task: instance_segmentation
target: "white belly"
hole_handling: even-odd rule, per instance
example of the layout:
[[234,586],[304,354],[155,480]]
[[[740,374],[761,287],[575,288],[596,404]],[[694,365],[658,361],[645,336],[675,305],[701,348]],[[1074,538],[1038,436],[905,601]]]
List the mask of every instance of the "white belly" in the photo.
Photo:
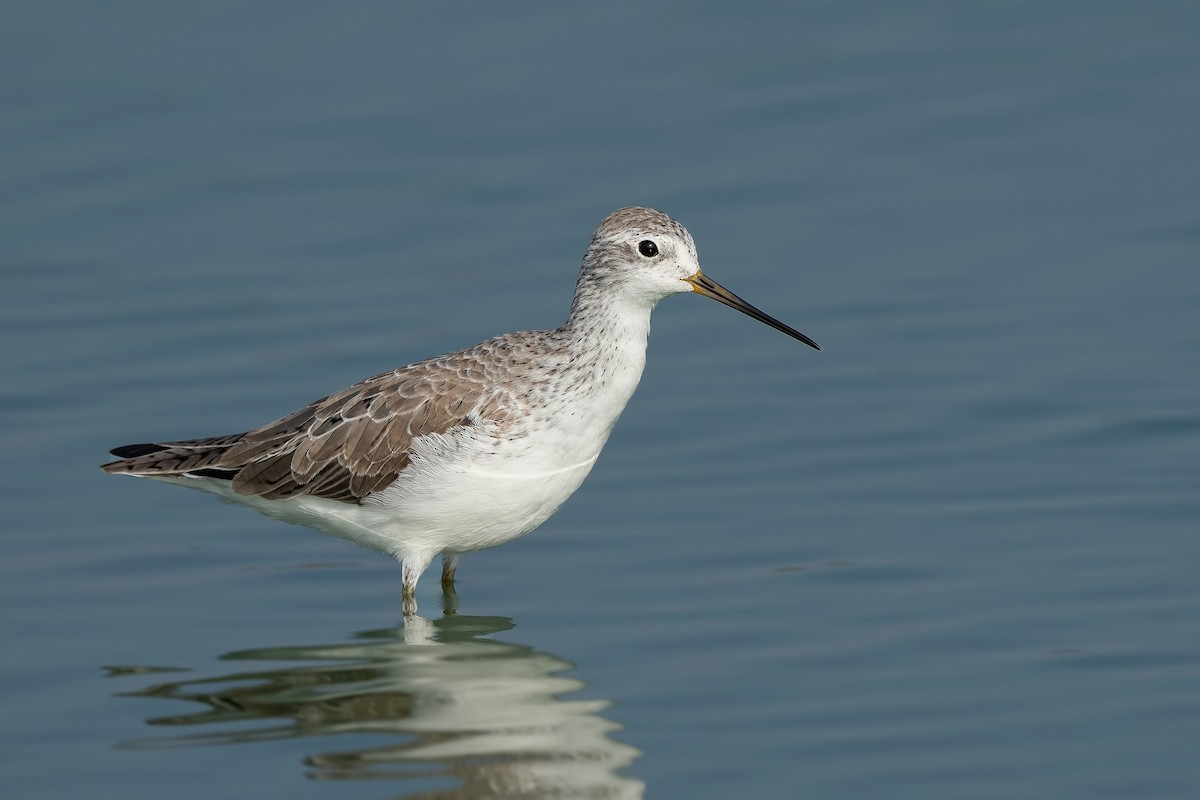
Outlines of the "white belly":
[[581,460],[571,449],[573,442],[546,434],[503,440],[476,430],[460,429],[455,432],[415,439],[410,464],[389,487],[354,504],[302,495],[276,500],[235,494],[228,481],[206,478],[177,477],[162,480],[212,493],[287,522],[304,525],[403,559],[421,551],[431,555],[441,552],[462,553],[497,546],[530,532],[548,519],[581,484],[599,456],[599,446],[588,447]]
[[362,508],[377,514],[381,529],[401,543],[403,549],[413,548],[465,552],[499,545],[529,532],[548,519],[580,485],[598,458],[599,446],[589,447],[582,455],[571,450],[579,445],[548,430],[515,438],[500,438],[479,429],[461,429],[445,435],[425,436],[413,442],[410,465],[388,488],[363,500]]
[[551,470],[519,471],[511,468],[523,465],[501,457],[482,459],[464,469],[416,469],[404,475],[385,490],[365,500],[362,506],[379,515],[380,531],[394,537],[402,546],[461,553],[496,546],[530,532],[548,519],[580,485],[595,463],[596,456],[584,461]]

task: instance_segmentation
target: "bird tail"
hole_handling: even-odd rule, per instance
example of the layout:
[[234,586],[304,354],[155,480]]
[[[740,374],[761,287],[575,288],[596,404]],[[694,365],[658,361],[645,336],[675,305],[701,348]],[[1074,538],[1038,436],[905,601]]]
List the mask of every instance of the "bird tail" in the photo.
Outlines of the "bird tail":
[[239,470],[219,466],[226,451],[240,440],[240,435],[174,442],[133,444],[114,448],[109,452],[120,459],[102,465],[101,469],[108,473],[155,477],[168,477],[185,475],[231,479]]

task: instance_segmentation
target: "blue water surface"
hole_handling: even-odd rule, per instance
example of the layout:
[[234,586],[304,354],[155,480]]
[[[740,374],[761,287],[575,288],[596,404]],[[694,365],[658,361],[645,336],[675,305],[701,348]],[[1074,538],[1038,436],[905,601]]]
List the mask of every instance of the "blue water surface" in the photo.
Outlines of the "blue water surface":
[[[652,3],[455,5],[17,1],[0,27],[0,436],[4,445],[0,758],[4,797],[494,797],[1183,798],[1200,788],[1200,93],[1200,8],[1177,2]],[[511,330],[560,324],[589,232],[608,211],[631,203],[658,206],[689,226],[708,274],[823,344],[821,354],[700,297],[670,298],[657,310],[646,375],[590,479],[552,520],[528,538],[462,561],[457,614],[443,614],[436,579],[419,587],[420,617],[403,619],[397,566],[379,555],[172,487],[104,475],[96,467],[115,444],[240,432],[368,375]]]

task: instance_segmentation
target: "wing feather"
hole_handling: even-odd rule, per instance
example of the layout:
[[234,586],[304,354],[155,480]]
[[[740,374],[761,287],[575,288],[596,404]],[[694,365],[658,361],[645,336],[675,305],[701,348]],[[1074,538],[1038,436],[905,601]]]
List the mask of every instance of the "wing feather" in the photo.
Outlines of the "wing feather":
[[229,478],[236,493],[273,499],[307,495],[354,503],[390,485],[409,464],[413,439],[430,434],[442,434],[459,427],[483,424],[504,425],[515,398],[499,391],[488,378],[486,343],[477,348],[381,374],[310,404],[280,419],[244,434],[150,445],[132,445],[117,449],[122,459],[103,466],[106,471],[161,476],[203,475],[212,478]]

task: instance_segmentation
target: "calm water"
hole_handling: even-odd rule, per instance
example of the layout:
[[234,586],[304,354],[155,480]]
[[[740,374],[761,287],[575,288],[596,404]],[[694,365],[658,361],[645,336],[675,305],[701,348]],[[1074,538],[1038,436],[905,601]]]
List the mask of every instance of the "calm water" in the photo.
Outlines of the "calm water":
[[[1186,798],[1200,791],[1200,23],[1194,3],[1038,3],[603,4],[403,7],[392,3],[9,3],[0,37],[0,402],[4,453],[0,790],[6,797],[505,797]],[[398,567],[378,555],[171,487],[105,476],[95,468],[113,444],[241,431],[379,370],[473,343],[501,331],[560,323],[587,235],[608,210],[633,203],[660,206],[691,227],[708,274],[824,344],[820,354],[702,298],[669,298],[657,312],[646,377],[589,481],[552,521],[525,540],[463,560],[458,615],[442,617],[435,579],[420,587],[421,618],[402,622]]]

